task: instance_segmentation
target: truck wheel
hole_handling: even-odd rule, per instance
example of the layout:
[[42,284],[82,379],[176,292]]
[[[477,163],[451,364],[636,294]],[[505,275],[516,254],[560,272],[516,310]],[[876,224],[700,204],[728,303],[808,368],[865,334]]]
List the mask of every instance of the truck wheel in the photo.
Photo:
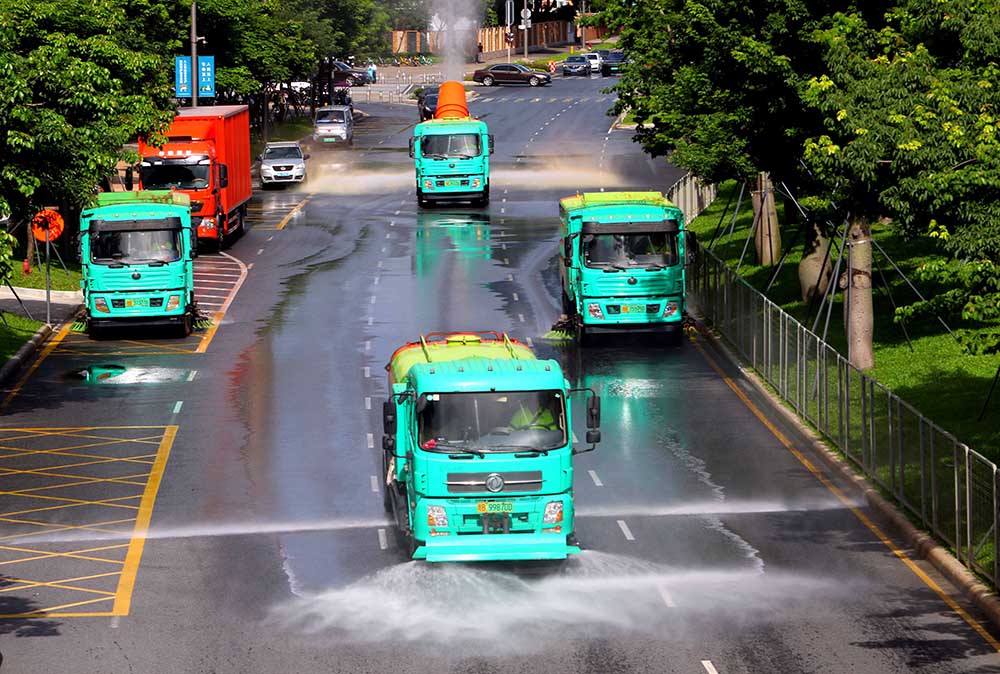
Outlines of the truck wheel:
[[576,325],[576,338],[577,344],[581,347],[583,347],[591,345],[593,341],[592,335],[589,335],[583,323],[581,318],[578,318]]
[[389,490],[395,488],[385,482],[388,474],[388,465],[389,457],[388,452],[383,451],[382,472],[382,477],[381,475],[382,487],[383,504],[386,513],[393,513],[393,507],[392,498]]
[[430,204],[429,200],[425,197],[422,191],[418,188],[417,192],[417,196],[418,206],[422,208],[427,208]]
[[574,304],[570,300],[565,290],[562,290],[561,294],[562,308],[562,313],[568,317],[573,317],[576,313],[576,309]]
[[192,332],[193,323],[190,311],[184,315],[184,317],[178,328],[178,331],[180,338],[187,338]]

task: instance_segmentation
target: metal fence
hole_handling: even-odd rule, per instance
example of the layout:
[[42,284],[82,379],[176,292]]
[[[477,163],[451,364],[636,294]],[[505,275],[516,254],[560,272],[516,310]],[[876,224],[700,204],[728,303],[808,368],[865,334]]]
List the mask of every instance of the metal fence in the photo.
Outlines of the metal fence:
[[697,178],[690,174],[686,174],[671,185],[666,194],[667,198],[679,207],[688,221],[694,218],[709,206],[714,200],[717,194],[717,184],[704,184]]
[[883,386],[851,365],[845,358],[742,279],[711,251],[701,250],[691,276],[692,292],[703,314],[784,401],[828,439],[940,540],[952,546],[959,561],[998,584],[998,485],[997,466],[956,439]]

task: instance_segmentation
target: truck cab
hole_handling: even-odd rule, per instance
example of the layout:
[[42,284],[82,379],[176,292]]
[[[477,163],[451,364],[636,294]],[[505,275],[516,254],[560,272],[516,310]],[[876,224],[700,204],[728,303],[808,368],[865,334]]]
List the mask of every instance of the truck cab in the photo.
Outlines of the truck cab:
[[574,322],[578,338],[583,340],[588,334],[614,332],[663,332],[675,343],[680,342],[685,311],[685,262],[689,233],[685,231],[682,211],[658,192],[604,192],[578,195],[560,200],[561,240],[561,275],[563,313]]
[[558,560],[579,552],[574,536],[573,455],[592,450],[599,439],[600,404],[595,395],[587,400],[588,449],[574,448],[569,395],[589,391],[571,390],[557,361],[536,359],[530,348],[502,333],[464,333],[430,333],[397,349],[387,366],[391,395],[383,406],[384,427],[383,450],[384,499],[386,510],[394,515],[409,557],[431,561]]
[[196,242],[191,223],[190,202],[187,195],[170,191],[105,192],[97,196],[97,206],[82,211],[80,226],[80,255],[83,277],[81,282],[89,334],[94,338],[105,326],[171,326],[184,337],[191,332],[195,310],[193,271],[193,260]]
[[457,82],[446,82],[440,85],[434,118],[416,125],[410,142],[409,153],[415,164],[416,191],[418,203],[421,207],[444,201],[468,201],[478,206],[487,206],[490,200],[489,157],[494,153],[494,141],[484,121],[470,117],[466,102],[464,86]]

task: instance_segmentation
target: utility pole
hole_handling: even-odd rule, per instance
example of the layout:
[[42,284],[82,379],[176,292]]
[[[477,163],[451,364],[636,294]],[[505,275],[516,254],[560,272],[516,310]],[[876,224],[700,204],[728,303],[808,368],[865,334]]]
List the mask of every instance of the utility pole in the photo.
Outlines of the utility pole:
[[197,33],[197,17],[196,0],[192,0],[191,9],[191,26],[190,35],[191,57],[191,89],[192,93],[191,102],[191,107],[196,107],[198,103],[198,73],[197,44],[198,40]]
[[[581,20],[581,50],[586,52],[586,25]],[[584,15],[586,14],[586,0],[583,0],[582,4],[581,19],[584,19]]]
[[524,10],[522,13],[522,23],[525,27],[524,32],[524,57],[527,61],[529,57],[529,37],[531,10],[528,3],[532,0],[525,0],[525,5]]

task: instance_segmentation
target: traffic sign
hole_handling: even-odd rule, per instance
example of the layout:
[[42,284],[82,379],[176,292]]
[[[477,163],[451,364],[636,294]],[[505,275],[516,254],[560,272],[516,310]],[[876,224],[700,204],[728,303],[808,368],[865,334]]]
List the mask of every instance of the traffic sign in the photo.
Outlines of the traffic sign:
[[215,88],[215,73],[214,56],[198,56],[198,97],[215,97],[216,93]]
[[177,56],[175,59],[175,96],[178,98],[189,98],[192,94],[192,85],[191,58],[186,56]]
[[531,10],[526,7],[521,10],[520,15],[522,19],[530,19],[531,15]]
[[506,0],[505,6],[506,22],[506,26],[509,27],[513,25],[514,15],[514,0]]
[[63,231],[64,227],[64,220],[58,212],[50,209],[43,209],[34,216],[31,222],[32,233],[35,239],[39,241],[53,241],[59,237]]

